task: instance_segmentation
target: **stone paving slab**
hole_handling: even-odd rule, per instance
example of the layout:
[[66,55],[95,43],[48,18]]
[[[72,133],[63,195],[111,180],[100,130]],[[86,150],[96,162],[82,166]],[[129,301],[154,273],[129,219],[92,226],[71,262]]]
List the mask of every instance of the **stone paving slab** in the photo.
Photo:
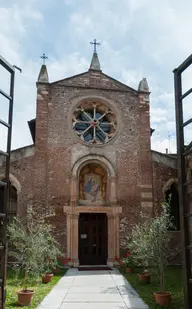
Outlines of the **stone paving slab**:
[[69,269],[64,277],[63,276],[53,288],[49,294],[48,294],[37,308],[40,309],[148,309],[148,307],[139,296],[123,276],[115,269],[111,271],[79,271],[76,269]]
[[123,302],[121,303],[103,303],[105,304],[99,303],[79,303],[81,304],[73,303],[63,303],[60,309],[79,309],[127,309],[127,307]]
[[[121,303],[103,303],[105,304],[99,303],[79,303],[81,304],[73,303],[63,303],[60,309],[79,309],[127,309],[127,307],[123,302]],[[49,309],[51,308],[46,308]]]
[[87,292],[84,292],[84,294],[67,294],[64,300],[64,302],[98,302],[99,299],[99,302],[117,302],[122,302],[122,298],[120,294],[87,294]]

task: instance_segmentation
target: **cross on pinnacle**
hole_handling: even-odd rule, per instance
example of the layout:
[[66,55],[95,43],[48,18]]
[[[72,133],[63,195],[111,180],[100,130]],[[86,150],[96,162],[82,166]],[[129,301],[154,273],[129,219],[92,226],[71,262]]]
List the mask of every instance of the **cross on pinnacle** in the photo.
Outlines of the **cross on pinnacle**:
[[91,41],[90,44],[93,45],[94,45],[94,53],[97,53],[97,46],[102,45],[98,42],[97,41],[95,38],[92,43]]
[[45,60],[49,58],[45,55],[45,53],[43,53],[43,55],[39,58],[43,59],[43,64],[45,64]]

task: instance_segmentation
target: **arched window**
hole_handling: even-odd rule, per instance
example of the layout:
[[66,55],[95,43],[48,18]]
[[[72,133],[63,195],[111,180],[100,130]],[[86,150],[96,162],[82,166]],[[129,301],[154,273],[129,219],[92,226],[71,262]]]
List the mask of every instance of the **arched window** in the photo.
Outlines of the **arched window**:
[[176,230],[180,230],[180,221],[179,204],[179,197],[178,193],[177,184],[176,183],[172,183],[169,188],[165,191],[165,201],[169,204],[170,210],[170,214],[172,218],[172,222]]
[[[13,217],[15,217],[17,213],[17,190],[9,181],[9,199],[7,213],[8,219],[8,223],[10,223],[13,219]],[[4,188],[0,188],[0,212],[2,212],[3,208],[4,192]]]

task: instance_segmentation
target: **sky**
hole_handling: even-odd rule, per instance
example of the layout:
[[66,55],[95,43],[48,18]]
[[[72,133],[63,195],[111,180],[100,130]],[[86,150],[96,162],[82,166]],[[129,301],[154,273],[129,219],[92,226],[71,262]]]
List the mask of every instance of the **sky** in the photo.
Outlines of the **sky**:
[[[46,62],[50,81],[54,81],[87,71],[89,67],[92,55],[92,47],[89,43],[95,38],[102,44],[98,48],[98,52],[102,71],[116,79],[136,89],[143,76],[147,78],[151,93],[150,98],[150,115],[151,127],[155,129],[151,139],[152,149],[163,152],[167,148],[170,153],[174,153],[176,149],[174,92],[173,77],[173,70],[181,64],[192,52],[192,0],[167,0],[155,1],[147,0],[63,0],[0,0],[0,55],[12,64],[22,68],[22,73],[16,72],[12,149],[32,144],[32,140],[29,131],[27,121],[36,117],[36,83],[42,62],[41,56],[44,52],[49,57]],[[183,92],[191,88],[192,82],[192,65],[183,75]],[[0,67],[0,86],[4,91],[8,91],[8,77]],[[184,101],[184,120],[192,116],[190,97]],[[0,118],[6,119],[6,99],[0,98]],[[0,148],[5,147],[5,141],[6,129],[0,129]],[[185,133],[185,144],[190,143],[192,130],[190,126]]]

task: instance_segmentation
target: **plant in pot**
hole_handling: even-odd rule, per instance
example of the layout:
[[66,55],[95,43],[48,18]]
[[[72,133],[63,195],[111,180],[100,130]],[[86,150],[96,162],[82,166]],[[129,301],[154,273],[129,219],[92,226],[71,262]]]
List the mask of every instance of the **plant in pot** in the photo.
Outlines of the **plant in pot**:
[[124,268],[125,270],[125,272],[130,273],[132,273],[133,269],[133,260],[130,252],[129,250],[126,254],[126,257],[122,258],[120,261],[120,266]]
[[142,223],[136,225],[132,230],[132,231],[129,243],[129,247],[131,248],[132,252],[132,258],[135,264],[143,269],[140,273],[138,273],[139,280],[144,283],[150,283],[151,281],[151,274],[149,271],[149,266],[151,265],[152,259],[150,248],[151,243],[150,242],[149,232],[150,226],[150,219],[149,221],[145,221]]
[[42,283],[48,283],[52,280],[53,274],[53,270],[57,268],[58,262],[57,257],[61,255],[60,249],[59,248],[59,244],[55,239],[53,236],[52,226],[47,224],[47,228],[44,232],[44,237],[43,239],[44,243],[42,243],[43,249],[43,266]]
[[72,267],[72,260],[69,256],[68,258],[61,258],[60,262],[61,264],[60,269],[70,269],[68,268]]
[[154,295],[156,303],[163,306],[168,306],[171,302],[171,293],[166,290],[166,283],[165,270],[170,251],[169,246],[171,237],[168,229],[173,228],[172,220],[170,216],[169,207],[166,203],[163,207],[162,212],[160,216],[152,219],[150,223],[149,235],[150,243],[150,250],[153,261],[153,265],[156,267],[158,274],[159,279],[160,287],[159,291],[154,292]]
[[31,304],[34,293],[34,291],[29,288],[32,281],[37,280],[42,272],[44,267],[42,262],[44,258],[45,254],[45,246],[47,246],[46,237],[50,231],[50,227],[42,218],[36,217],[34,213],[30,209],[27,213],[26,219],[22,221],[18,218],[15,218],[8,228],[9,254],[12,258],[13,262],[13,267],[18,273],[21,277],[21,283],[22,289],[19,291],[17,291],[18,297],[18,304],[22,306],[28,306]]

